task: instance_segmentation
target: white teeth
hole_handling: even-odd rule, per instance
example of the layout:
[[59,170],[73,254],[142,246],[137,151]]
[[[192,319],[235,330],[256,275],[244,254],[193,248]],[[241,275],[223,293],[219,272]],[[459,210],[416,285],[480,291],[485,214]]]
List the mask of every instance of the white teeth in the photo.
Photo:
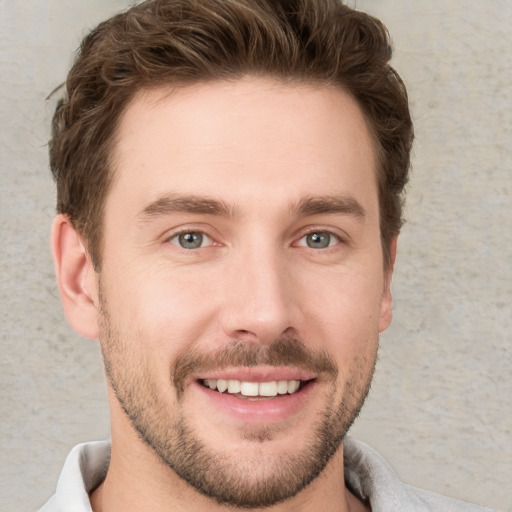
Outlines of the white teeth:
[[259,384],[259,395],[264,396],[272,397],[277,395],[277,382],[273,381],[271,382],[264,382]]
[[288,384],[288,393],[291,394],[295,393],[298,389],[300,385],[300,382],[298,381],[289,381]]
[[239,393],[241,390],[241,385],[240,381],[236,380],[228,380],[228,388],[227,388],[229,393],[234,394]]
[[260,382],[262,383],[235,380],[231,380],[220,379],[216,380],[212,379],[205,379],[203,382],[205,386],[223,393],[226,391],[231,394],[240,394],[244,396],[251,397],[261,396],[264,397],[274,397],[278,395],[292,394],[298,391],[300,387],[300,380]]
[[259,387],[258,383],[248,382],[241,382],[241,388],[240,393],[244,396],[258,396],[259,392]]
[[222,379],[218,379],[217,382],[217,387],[218,391],[222,393],[227,390],[228,386],[228,382],[226,380]]
[[278,394],[287,394],[288,392],[288,381],[278,381],[277,384],[277,390]]

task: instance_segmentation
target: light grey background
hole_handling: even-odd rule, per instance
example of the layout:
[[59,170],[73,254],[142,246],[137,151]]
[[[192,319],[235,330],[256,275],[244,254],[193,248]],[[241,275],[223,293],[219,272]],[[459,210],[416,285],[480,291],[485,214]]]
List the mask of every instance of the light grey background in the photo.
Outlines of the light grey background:
[[[382,18],[392,33],[396,50],[394,63],[408,83],[417,135],[407,209],[408,222],[401,237],[394,285],[395,321],[382,340],[380,362],[372,393],[352,433],[380,450],[408,483],[512,512],[512,383],[511,312],[512,286],[512,113],[512,3],[508,0],[358,0],[357,6]],[[59,303],[48,245],[48,232],[54,209],[54,191],[47,165],[47,143],[51,113],[56,100],[44,101],[48,93],[64,79],[74,50],[82,36],[100,20],[128,5],[127,0],[0,0],[0,211],[2,242],[0,256],[0,392],[0,508],[6,511],[33,511],[52,494],[65,456],[75,443],[109,436],[108,413],[99,351],[96,342],[81,339],[67,326]]]

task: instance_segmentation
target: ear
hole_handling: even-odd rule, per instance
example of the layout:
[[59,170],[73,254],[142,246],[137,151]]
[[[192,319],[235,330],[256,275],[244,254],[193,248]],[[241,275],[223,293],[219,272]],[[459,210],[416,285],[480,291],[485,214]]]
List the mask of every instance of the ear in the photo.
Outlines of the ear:
[[379,332],[382,332],[388,328],[392,320],[392,302],[391,285],[394,266],[396,258],[397,248],[397,237],[394,237],[391,242],[390,247],[390,257],[389,266],[385,269],[384,280],[384,287],[380,309]]
[[98,295],[97,276],[82,239],[67,216],[60,214],[54,219],[51,234],[51,246],[55,270],[60,294],[67,320],[74,330],[81,335],[90,338],[98,338],[98,330],[97,313]]

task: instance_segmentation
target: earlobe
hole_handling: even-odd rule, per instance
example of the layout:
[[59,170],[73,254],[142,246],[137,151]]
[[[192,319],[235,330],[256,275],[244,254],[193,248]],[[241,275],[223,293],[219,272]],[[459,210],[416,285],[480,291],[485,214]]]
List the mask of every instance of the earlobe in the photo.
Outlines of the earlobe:
[[53,221],[51,236],[51,246],[55,270],[60,294],[67,320],[77,333],[88,338],[98,338],[97,309],[97,279],[92,263],[80,236],[67,216],[60,214]]
[[393,305],[391,289],[391,284],[395,260],[396,260],[397,246],[397,237],[394,237],[391,242],[390,247],[390,255],[389,266],[385,269],[384,282],[384,288],[381,303],[381,307],[379,325],[379,332],[382,332],[388,328],[392,320],[392,307]]

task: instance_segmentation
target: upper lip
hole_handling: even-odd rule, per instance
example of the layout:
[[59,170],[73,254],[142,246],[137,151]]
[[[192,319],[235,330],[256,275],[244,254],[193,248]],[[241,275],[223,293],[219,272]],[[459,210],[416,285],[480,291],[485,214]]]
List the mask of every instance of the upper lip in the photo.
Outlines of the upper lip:
[[290,367],[248,367],[230,368],[207,371],[203,373],[200,372],[191,379],[196,380],[216,380],[220,379],[229,380],[235,380],[247,382],[266,382],[288,380],[286,381],[295,380],[308,381],[316,378],[317,376],[314,372],[302,369]]

